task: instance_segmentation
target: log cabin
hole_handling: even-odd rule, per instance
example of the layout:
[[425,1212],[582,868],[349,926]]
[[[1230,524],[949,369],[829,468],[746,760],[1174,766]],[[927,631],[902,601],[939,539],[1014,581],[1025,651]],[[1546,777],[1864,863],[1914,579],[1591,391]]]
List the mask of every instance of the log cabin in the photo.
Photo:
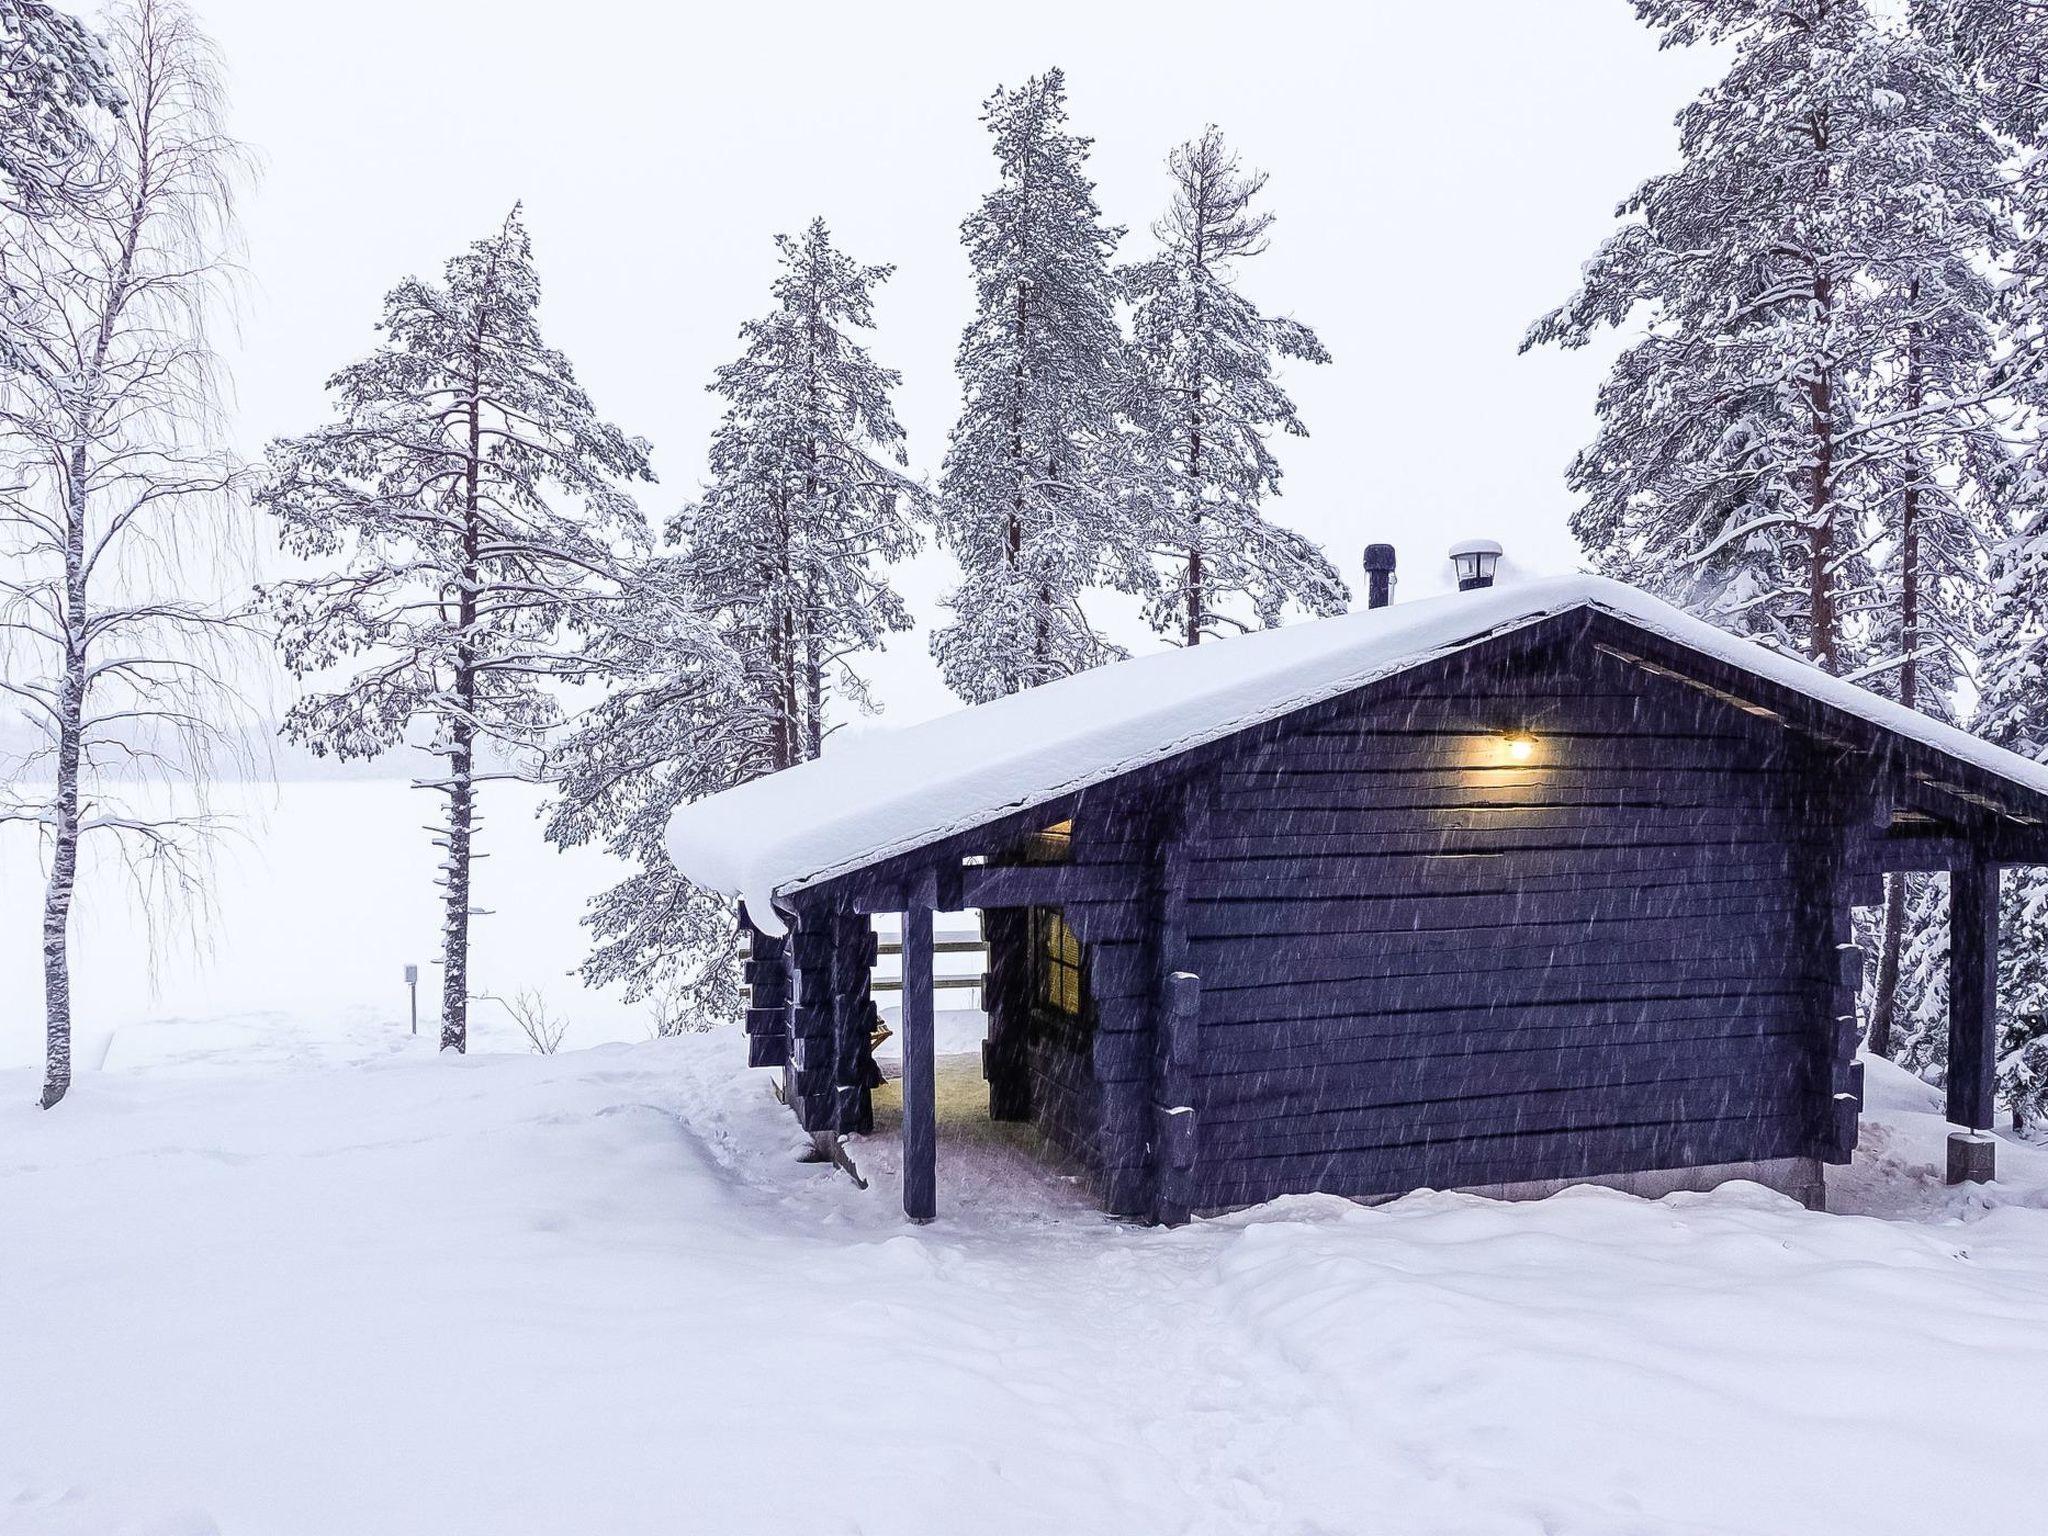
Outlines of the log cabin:
[[1861,1083],[1852,907],[1875,904],[1887,871],[1947,871],[1950,895],[1949,1178],[1990,1178],[1999,867],[2048,861],[2048,769],[1602,577],[1491,583],[1498,545],[1457,549],[1461,591],[1392,605],[1391,550],[1369,552],[1367,610],[1113,664],[905,729],[870,733],[819,759],[683,808],[670,824],[669,852],[685,877],[737,897],[750,932],[748,1060],[774,1070],[799,1125],[822,1143],[872,1130],[874,913],[903,915],[903,1205],[913,1220],[936,1214],[932,913],[979,909],[988,946],[984,1059],[990,1117],[1027,1121],[1088,1169],[1107,1212],[1164,1223],[1306,1190],[1377,1199],[1428,1186],[1527,1196],[1588,1178],[1654,1193],[1747,1176],[1821,1205],[1824,1165],[1847,1161],[1857,1141]]

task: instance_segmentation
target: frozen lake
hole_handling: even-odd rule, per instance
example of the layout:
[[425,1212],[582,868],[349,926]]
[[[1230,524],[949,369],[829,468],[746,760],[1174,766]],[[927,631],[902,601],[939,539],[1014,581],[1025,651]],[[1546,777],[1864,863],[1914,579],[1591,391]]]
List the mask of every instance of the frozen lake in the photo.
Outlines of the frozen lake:
[[[96,1065],[114,1031],[143,1019],[281,1015],[408,1025],[403,966],[419,963],[422,1028],[429,1029],[438,1015],[440,905],[434,880],[439,853],[425,827],[438,816],[439,798],[394,779],[345,779],[225,786],[216,799],[239,827],[219,848],[215,911],[160,923],[153,947],[120,871],[103,861],[89,870],[73,920],[75,1017],[82,1065]],[[475,886],[477,903],[492,914],[475,920],[471,975],[476,990],[505,994],[536,987],[572,1022],[565,1046],[645,1037],[650,1011],[585,987],[573,973],[588,949],[580,921],[587,898],[618,878],[621,866],[598,850],[557,851],[541,837],[541,792],[524,784],[487,785]],[[42,1019],[39,931],[43,870],[34,839],[18,827],[0,838],[0,1065],[26,1065],[40,1058]],[[499,1008],[482,1003],[471,1019],[480,1045],[520,1045]]]

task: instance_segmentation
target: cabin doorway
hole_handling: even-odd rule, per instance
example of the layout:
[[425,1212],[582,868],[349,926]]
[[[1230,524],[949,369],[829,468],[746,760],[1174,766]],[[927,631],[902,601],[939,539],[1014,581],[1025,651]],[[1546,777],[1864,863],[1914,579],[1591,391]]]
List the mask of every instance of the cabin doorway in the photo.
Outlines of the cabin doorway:
[[[973,1191],[973,1200],[1000,1205],[1013,1196],[1038,1211],[1050,1197],[1092,1208],[1088,1162],[1074,1134],[1076,1097],[1092,1083],[1092,1045],[1095,1023],[1084,948],[1057,908],[1006,908],[934,915],[934,1117],[941,1177]],[[873,1135],[880,1147],[892,1150],[902,1133],[901,931],[892,917],[876,920],[877,954],[871,985],[885,1037],[874,1048],[879,1080],[872,1091]],[[855,1147],[854,1158],[865,1169],[876,1152]],[[888,1150],[874,1164],[887,1169]]]

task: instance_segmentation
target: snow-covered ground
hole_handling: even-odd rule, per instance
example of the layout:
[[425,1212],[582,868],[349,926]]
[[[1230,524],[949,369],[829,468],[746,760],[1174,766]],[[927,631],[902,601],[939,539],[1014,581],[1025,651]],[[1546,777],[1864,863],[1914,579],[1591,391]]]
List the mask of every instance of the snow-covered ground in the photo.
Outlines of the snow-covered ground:
[[[0,1071],[0,1532],[360,1536],[364,1533],[1161,1533],[1921,1533],[2016,1518],[2037,1505],[2038,1431],[1998,1395],[2042,1380],[2048,1362],[2048,1154],[2008,1142],[1995,1189],[1951,1192],[1934,1175],[1943,1129],[1931,1090],[1875,1065],[1867,1158],[1831,1174],[1838,1214],[1817,1215],[1753,1186],[1651,1202],[1588,1188],[1525,1206],[1426,1193],[1377,1209],[1306,1197],[1169,1232],[1110,1224],[1008,1128],[943,1133],[940,1223],[904,1226],[888,1127],[852,1149],[872,1187],[796,1159],[793,1129],[730,1033],[565,1052],[436,1059],[385,1016],[326,1023],[266,1017],[127,1025],[58,1112],[33,1110],[34,1071]],[[961,1057],[950,1090],[971,1099],[972,1064]]]

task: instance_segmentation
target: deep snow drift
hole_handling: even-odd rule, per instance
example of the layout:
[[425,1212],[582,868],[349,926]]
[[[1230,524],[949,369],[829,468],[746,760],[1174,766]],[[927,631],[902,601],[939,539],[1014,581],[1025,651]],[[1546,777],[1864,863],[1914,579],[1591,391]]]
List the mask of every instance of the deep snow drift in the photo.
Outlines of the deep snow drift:
[[941,1222],[919,1230],[900,1223],[890,1137],[855,1144],[870,1190],[793,1157],[796,1136],[730,1033],[564,1054],[436,1060],[388,1024],[233,1023],[131,1027],[56,1113],[34,1111],[31,1071],[0,1076],[0,1531],[164,1536],[443,1533],[1294,1533],[1923,1532],[1951,1528],[1950,1511],[2033,1508],[2037,1434],[1990,1395],[2048,1369],[2048,1154],[2003,1144],[2007,1182],[1986,1193],[1943,1190],[1932,1170],[1943,1130],[1932,1091],[1874,1065],[1867,1158],[1831,1175],[1840,1214],[1815,1215],[1750,1185],[1653,1202],[1586,1188],[1528,1206],[1423,1194],[1374,1210],[1308,1197],[1171,1232],[1124,1228],[1096,1216],[1066,1177],[990,1131],[941,1139]]

